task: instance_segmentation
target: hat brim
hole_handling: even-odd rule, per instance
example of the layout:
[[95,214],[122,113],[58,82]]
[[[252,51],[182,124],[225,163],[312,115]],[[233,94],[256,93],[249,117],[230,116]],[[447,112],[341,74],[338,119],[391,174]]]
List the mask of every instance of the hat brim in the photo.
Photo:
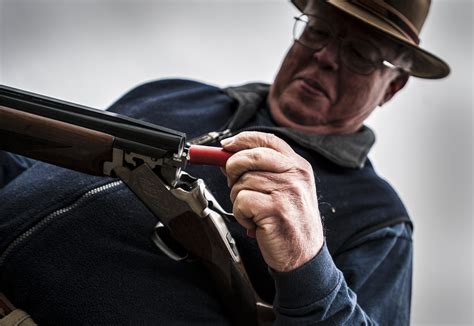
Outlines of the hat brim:
[[[345,13],[357,19],[390,37],[394,41],[411,50],[412,56],[412,65],[410,69],[410,74],[419,78],[436,79],[445,77],[450,73],[450,69],[446,62],[436,56],[421,48],[419,46],[399,32],[384,20],[366,11],[359,7],[352,4],[346,0],[326,0],[325,2]],[[302,12],[307,4],[307,0],[291,0],[296,7]]]

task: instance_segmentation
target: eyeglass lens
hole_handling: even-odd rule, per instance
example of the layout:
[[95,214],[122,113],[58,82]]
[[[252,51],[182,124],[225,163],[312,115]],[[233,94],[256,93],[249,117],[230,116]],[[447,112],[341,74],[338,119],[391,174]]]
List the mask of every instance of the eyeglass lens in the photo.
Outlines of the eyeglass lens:
[[[340,50],[341,60],[351,71],[361,74],[370,74],[379,66],[382,60],[380,53],[374,45],[367,41],[360,39],[348,37],[342,39]],[[322,50],[333,38],[334,34],[330,25],[322,19],[314,16],[303,15],[296,18],[293,33],[294,39],[301,44],[316,51]]]

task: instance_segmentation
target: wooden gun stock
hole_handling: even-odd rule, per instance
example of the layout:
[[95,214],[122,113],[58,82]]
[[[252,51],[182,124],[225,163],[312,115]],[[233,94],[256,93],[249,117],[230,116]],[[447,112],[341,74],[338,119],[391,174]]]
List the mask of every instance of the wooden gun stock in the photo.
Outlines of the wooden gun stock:
[[[193,212],[188,211],[183,214],[175,218],[170,222],[169,227],[174,238],[183,240],[179,243],[201,261],[210,272],[215,282],[229,314],[232,318],[234,325],[256,325],[260,326],[271,325],[274,320],[272,307],[262,301],[256,292],[249,278],[242,261],[234,261],[230,256],[224,242],[220,236],[215,223],[212,219],[212,216],[202,219],[196,216]],[[190,234],[189,229],[197,230]]]
[[94,175],[103,175],[103,163],[112,160],[112,148],[114,137],[104,133],[56,120],[0,106],[0,149],[9,151],[70,169]]
[[[116,173],[166,227],[170,234],[193,258],[197,258],[209,270],[209,276],[213,278],[218,292],[233,323],[237,325],[270,325],[274,319],[272,306],[263,302],[254,288],[246,271],[237,249],[237,245],[225,223],[224,216],[230,217],[222,209],[208,190],[203,180],[194,178],[184,171],[181,179],[183,187],[171,189],[146,165],[142,165],[131,171],[125,168],[117,168]],[[177,252],[174,256],[168,254],[174,246],[168,247],[163,237],[155,233],[154,240],[158,247],[172,259],[181,261],[183,256]],[[160,203],[155,199],[160,197]]]

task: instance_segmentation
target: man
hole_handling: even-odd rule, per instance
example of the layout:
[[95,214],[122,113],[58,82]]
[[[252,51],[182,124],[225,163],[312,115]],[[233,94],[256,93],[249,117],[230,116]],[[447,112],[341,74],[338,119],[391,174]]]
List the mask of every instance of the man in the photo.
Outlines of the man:
[[[260,296],[273,304],[277,324],[409,324],[411,288],[411,223],[401,201],[389,185],[376,175],[366,155],[374,141],[373,133],[363,123],[376,107],[389,101],[405,84],[410,75],[426,78],[442,78],[450,72],[444,62],[418,47],[418,34],[430,7],[427,1],[382,2],[377,0],[329,1],[293,1],[302,13],[295,21],[295,39],[271,88],[254,84],[224,90],[190,81],[166,80],[142,85],[122,97],[110,110],[185,131],[190,139],[198,139],[204,133],[220,130],[222,147],[236,153],[227,161],[223,176],[215,174],[215,168],[190,167],[190,173],[202,177],[225,208],[231,209],[241,226],[230,225],[253,283]],[[176,263],[160,254],[148,237],[155,220],[120,181],[88,176],[36,162],[1,189],[0,226],[0,257],[1,289],[16,305],[27,311],[41,324],[83,324],[228,323],[211,281],[198,262]],[[5,156],[5,164],[12,163],[11,156]]]

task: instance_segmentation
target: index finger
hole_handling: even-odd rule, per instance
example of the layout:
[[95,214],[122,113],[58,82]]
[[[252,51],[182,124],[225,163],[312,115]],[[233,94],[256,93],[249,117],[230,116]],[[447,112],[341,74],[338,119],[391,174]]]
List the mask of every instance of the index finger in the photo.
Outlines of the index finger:
[[231,188],[241,176],[247,172],[252,171],[257,171],[277,173],[284,173],[292,168],[291,160],[288,160],[288,157],[270,148],[260,147],[258,148],[245,149],[235,154],[227,161],[225,169],[228,180],[228,184]]

